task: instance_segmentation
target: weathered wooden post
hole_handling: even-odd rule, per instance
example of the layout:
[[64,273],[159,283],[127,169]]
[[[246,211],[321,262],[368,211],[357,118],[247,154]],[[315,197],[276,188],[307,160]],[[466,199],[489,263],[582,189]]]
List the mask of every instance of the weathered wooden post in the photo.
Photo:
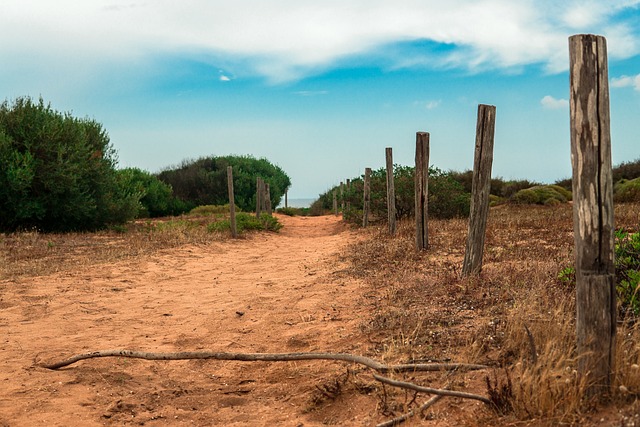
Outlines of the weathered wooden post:
[[337,191],[334,189],[332,193],[333,200],[332,198],[333,205],[333,209],[334,215],[338,216],[338,210],[337,195]]
[[594,35],[575,35],[569,38],[570,66],[570,97],[571,145],[574,233],[576,261],[576,296],[578,372],[582,375],[587,375],[589,380],[587,393],[592,396],[610,390],[615,359],[616,313],[615,271],[614,264],[614,222],[608,72],[606,38]]
[[262,189],[261,181],[262,181],[260,177],[257,177],[256,182],[256,217],[260,218],[262,208],[262,204],[261,195],[262,194],[261,187]]
[[479,104],[478,109],[474,162],[470,211],[469,228],[462,271],[463,276],[479,273],[482,267],[482,263],[486,228],[489,205],[490,186],[494,139],[496,106]]
[[428,230],[428,189],[429,167],[429,133],[423,132],[416,132],[416,139],[415,168],[415,208],[416,230],[416,246],[418,250],[427,249],[429,245]]
[[344,199],[345,189],[344,181],[341,181],[340,184],[340,192],[341,210],[343,215],[343,219],[344,219],[344,215],[345,203]]
[[364,195],[363,218],[363,227],[368,227],[368,219],[370,207],[370,184],[371,168],[365,168],[364,185]]
[[261,181],[261,209],[264,213],[266,210],[267,203],[266,200],[266,184],[264,180],[262,178]]
[[285,208],[288,208],[288,186],[285,191]]
[[394,182],[393,161],[392,148],[388,146],[385,150],[386,162],[386,173],[387,195],[388,224],[390,235],[395,235],[396,231],[396,206]]
[[270,196],[270,184],[266,183],[265,184],[265,196],[264,196],[266,211],[269,216],[272,216],[272,206]]
[[230,226],[233,238],[237,238],[237,227],[236,222],[235,203],[234,196],[233,175],[232,166],[228,166],[227,168],[228,190],[228,194],[230,210]]

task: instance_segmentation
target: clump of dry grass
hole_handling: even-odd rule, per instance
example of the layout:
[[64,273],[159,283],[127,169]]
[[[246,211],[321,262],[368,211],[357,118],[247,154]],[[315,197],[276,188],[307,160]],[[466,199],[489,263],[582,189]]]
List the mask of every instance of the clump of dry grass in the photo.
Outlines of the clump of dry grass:
[[[461,279],[460,274],[467,232],[467,220],[430,221],[430,244],[429,251],[419,252],[414,249],[413,223],[401,223],[397,237],[389,237],[385,227],[366,231],[370,237],[355,245],[347,257],[352,261],[354,274],[372,284],[364,299],[371,308],[372,315],[361,328],[376,345],[375,349],[391,359],[418,359],[445,360],[455,357],[456,361],[483,362],[498,367],[494,390],[511,381],[510,417],[520,420],[542,420],[549,424],[578,422],[594,405],[583,398],[587,380],[577,376],[575,346],[575,288],[558,280],[558,272],[573,264],[573,218],[570,204],[552,207],[504,205],[490,209],[483,270],[479,276]],[[616,402],[628,402],[640,396],[640,327],[624,324],[619,330],[616,382]],[[637,231],[640,222],[640,209],[635,205],[616,205],[616,227]]]
[[0,272],[0,280],[14,280],[20,277],[44,275],[62,271],[82,265],[86,266],[114,262],[124,259],[146,255],[188,244],[203,245],[227,239],[226,233],[208,231],[207,226],[216,219],[212,217],[191,219],[186,217],[152,220],[140,220],[122,227],[90,233],[40,233],[36,230],[0,235],[0,261],[2,265]]

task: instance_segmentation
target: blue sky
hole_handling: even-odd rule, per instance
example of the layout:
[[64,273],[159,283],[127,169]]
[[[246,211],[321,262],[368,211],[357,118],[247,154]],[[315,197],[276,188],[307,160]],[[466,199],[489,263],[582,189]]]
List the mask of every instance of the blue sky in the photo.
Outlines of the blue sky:
[[108,131],[122,167],[138,167],[153,172],[200,156],[236,154],[265,157],[283,168],[292,179],[291,198],[313,197],[345,179],[361,175],[365,167],[383,167],[385,147],[393,147],[395,163],[413,165],[416,131],[431,133],[431,163],[442,169],[464,170],[472,167],[477,105],[481,103],[497,105],[493,174],[508,179],[526,179],[550,182],[570,176],[568,81],[568,36],[584,32],[608,37],[613,163],[640,158],[640,0],[445,0],[208,0],[85,1],[0,0],[0,99],[11,100],[21,96],[42,97],[56,109],[100,121]]

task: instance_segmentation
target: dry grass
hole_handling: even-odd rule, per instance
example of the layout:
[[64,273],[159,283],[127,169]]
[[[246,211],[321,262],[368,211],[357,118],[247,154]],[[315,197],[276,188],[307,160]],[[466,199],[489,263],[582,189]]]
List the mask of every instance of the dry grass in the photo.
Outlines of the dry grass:
[[185,217],[167,219],[149,220],[139,220],[119,228],[91,233],[40,233],[36,231],[29,231],[0,235],[0,280],[13,280],[24,277],[45,275],[80,267],[112,262],[152,254],[162,250],[189,244],[198,245],[224,240],[230,237],[227,233],[211,232],[207,230],[207,226],[218,219],[212,216],[206,217]]
[[[401,223],[397,237],[389,237],[385,228],[366,230],[370,237],[355,245],[348,255],[353,264],[353,274],[370,282],[371,290],[365,297],[373,316],[361,325],[377,351],[386,358],[398,360],[449,360],[488,363],[496,368],[490,379],[491,387],[499,388],[511,382],[509,413],[471,417],[464,422],[493,424],[530,423],[537,425],[575,424],[583,421],[593,408],[592,403],[582,399],[585,382],[575,372],[575,311],[574,288],[558,280],[558,272],[573,264],[573,212],[569,205],[549,207],[503,205],[492,209],[489,216],[483,270],[479,277],[460,278],[467,228],[467,220],[430,221],[430,249],[424,253],[414,250],[412,223]],[[619,330],[615,403],[624,406],[640,397],[640,326],[623,325]],[[636,231],[640,223],[640,208],[637,204],[616,206],[616,227]]]

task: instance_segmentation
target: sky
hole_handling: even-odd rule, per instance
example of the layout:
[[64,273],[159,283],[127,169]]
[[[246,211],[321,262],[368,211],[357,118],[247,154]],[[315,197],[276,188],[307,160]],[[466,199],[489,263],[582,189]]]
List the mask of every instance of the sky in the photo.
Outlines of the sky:
[[205,156],[250,155],[277,163],[292,179],[289,198],[313,198],[346,179],[361,176],[365,167],[378,168],[385,166],[384,148],[392,147],[395,164],[414,165],[415,133],[430,132],[430,163],[443,170],[465,171],[472,168],[478,103],[497,106],[493,176],[550,183],[570,176],[568,36],[590,32],[607,37],[610,91],[613,164],[640,159],[640,0],[183,0],[73,0],[0,0],[0,102],[27,96],[44,99],[53,109],[96,120],[104,126],[118,155],[119,167],[137,167],[154,173],[188,160]]

